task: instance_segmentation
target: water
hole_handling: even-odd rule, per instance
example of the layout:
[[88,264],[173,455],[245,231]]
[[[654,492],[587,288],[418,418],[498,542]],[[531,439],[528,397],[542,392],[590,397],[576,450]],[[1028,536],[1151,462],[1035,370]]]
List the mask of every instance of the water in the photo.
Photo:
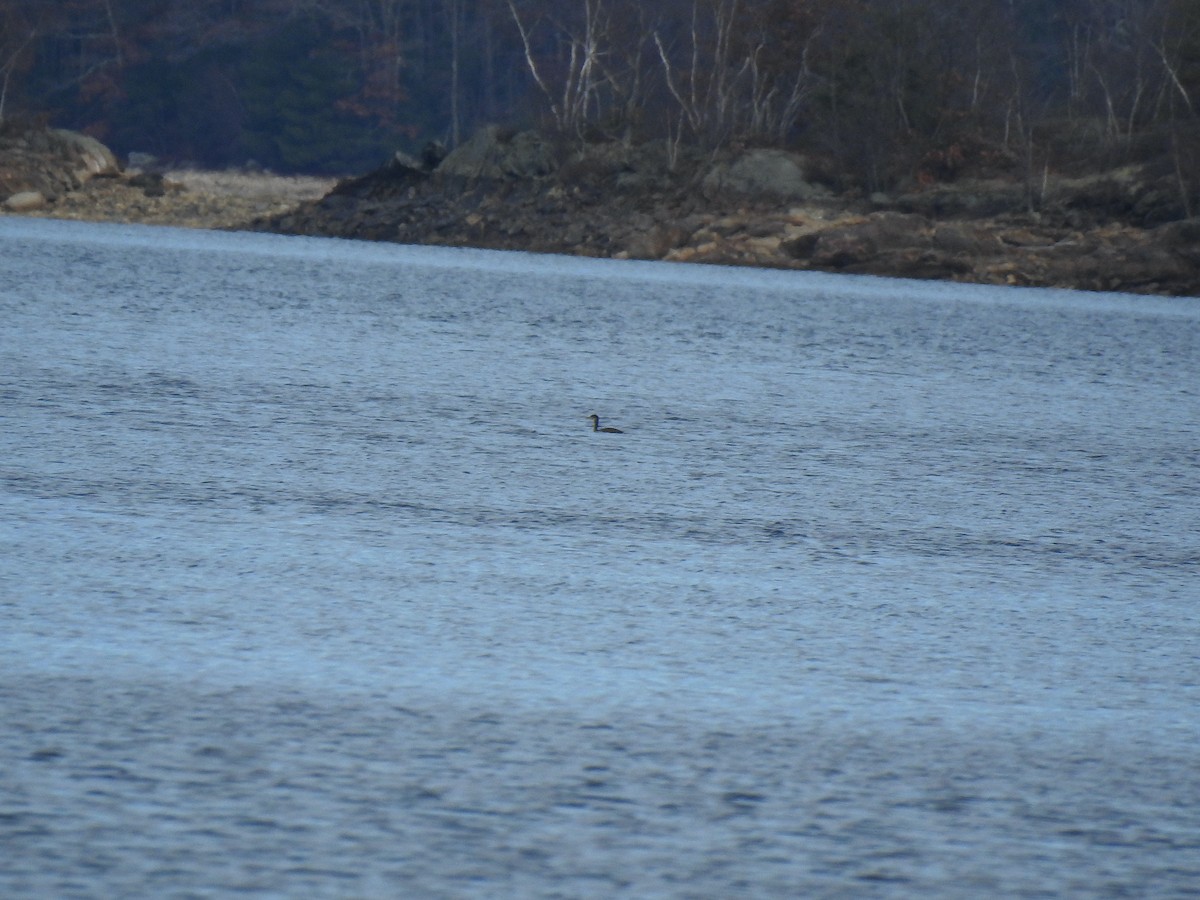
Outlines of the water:
[[[0,480],[0,896],[615,897],[1196,896],[1200,889],[1200,306],[1193,300],[1078,294],[10,219],[0,221]],[[627,433],[591,434],[589,412]]]

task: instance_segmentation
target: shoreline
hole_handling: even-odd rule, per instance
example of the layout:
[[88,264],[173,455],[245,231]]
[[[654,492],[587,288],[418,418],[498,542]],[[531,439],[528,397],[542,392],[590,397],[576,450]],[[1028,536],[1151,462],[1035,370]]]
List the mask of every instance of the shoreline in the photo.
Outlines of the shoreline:
[[1045,213],[1012,212],[1021,188],[1010,181],[971,182],[905,196],[864,200],[828,194],[780,199],[760,192],[697,189],[695,182],[648,179],[646,183],[621,186],[629,171],[605,172],[572,179],[559,174],[535,177],[475,176],[441,166],[429,172],[403,159],[363,177],[341,182],[325,197],[249,223],[253,231],[614,258],[702,263],[969,283],[1200,297],[1200,219],[1173,221],[1144,228],[1113,218],[1095,204],[1107,203],[1114,186],[1108,181],[1056,182],[1055,208]]
[[336,179],[307,176],[282,176],[266,173],[215,172],[184,168],[154,175],[134,171],[90,179],[78,189],[63,194],[39,208],[18,212],[0,209],[3,214],[68,220],[173,226],[209,230],[245,230],[249,223],[258,217],[286,214],[305,202],[318,200],[336,185]]
[[894,196],[842,196],[802,178],[800,158],[777,151],[744,151],[720,161],[676,167],[646,148],[598,145],[564,158],[531,132],[513,136],[491,128],[443,158],[417,161],[402,154],[367,175],[344,179],[276,175],[269,172],[174,170],[160,172],[124,170],[98,141],[87,144],[89,171],[80,170],[79,157],[51,159],[30,155],[41,168],[41,190],[14,191],[13,184],[34,183],[25,172],[9,168],[0,214],[344,238],[423,245],[470,247],[600,257],[701,263],[973,283],[1200,297],[1200,219],[1171,219],[1155,207],[1165,189],[1134,168],[1078,179],[1056,178],[1046,184],[1040,212],[1022,212],[1022,187],[1014,178],[967,179]]

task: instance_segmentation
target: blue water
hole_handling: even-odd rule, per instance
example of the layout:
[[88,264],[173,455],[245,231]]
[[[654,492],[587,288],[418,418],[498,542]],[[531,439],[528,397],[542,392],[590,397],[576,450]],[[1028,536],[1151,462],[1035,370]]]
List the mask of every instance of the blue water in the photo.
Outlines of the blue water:
[[[1200,307],[1196,300],[1025,290],[0,218],[0,897],[737,897],[1198,896],[1200,881]],[[626,433],[592,434],[590,412]]]

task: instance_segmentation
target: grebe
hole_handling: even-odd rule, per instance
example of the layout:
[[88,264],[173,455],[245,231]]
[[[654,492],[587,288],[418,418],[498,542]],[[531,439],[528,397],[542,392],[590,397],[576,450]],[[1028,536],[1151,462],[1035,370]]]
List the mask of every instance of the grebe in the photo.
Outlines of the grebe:
[[600,432],[621,434],[625,433],[622,430],[614,427],[599,427],[599,418],[597,414],[592,414],[588,417],[592,422],[594,432]]

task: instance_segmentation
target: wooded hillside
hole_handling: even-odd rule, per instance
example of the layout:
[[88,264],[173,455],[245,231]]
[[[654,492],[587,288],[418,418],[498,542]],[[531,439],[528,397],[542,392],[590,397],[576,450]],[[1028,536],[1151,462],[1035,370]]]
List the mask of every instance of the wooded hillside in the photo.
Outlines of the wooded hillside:
[[255,162],[283,172],[353,172],[373,167],[399,146],[416,150],[432,139],[453,147],[484,122],[549,126],[569,140],[663,138],[677,146],[755,145],[799,149],[824,162],[830,183],[871,191],[997,168],[1034,180],[1042,173],[1149,161],[1175,176],[1190,216],[1200,185],[1200,0],[655,0],[180,0],[0,0],[0,120],[45,117],[57,125],[89,132],[122,154],[136,151],[218,167]]

